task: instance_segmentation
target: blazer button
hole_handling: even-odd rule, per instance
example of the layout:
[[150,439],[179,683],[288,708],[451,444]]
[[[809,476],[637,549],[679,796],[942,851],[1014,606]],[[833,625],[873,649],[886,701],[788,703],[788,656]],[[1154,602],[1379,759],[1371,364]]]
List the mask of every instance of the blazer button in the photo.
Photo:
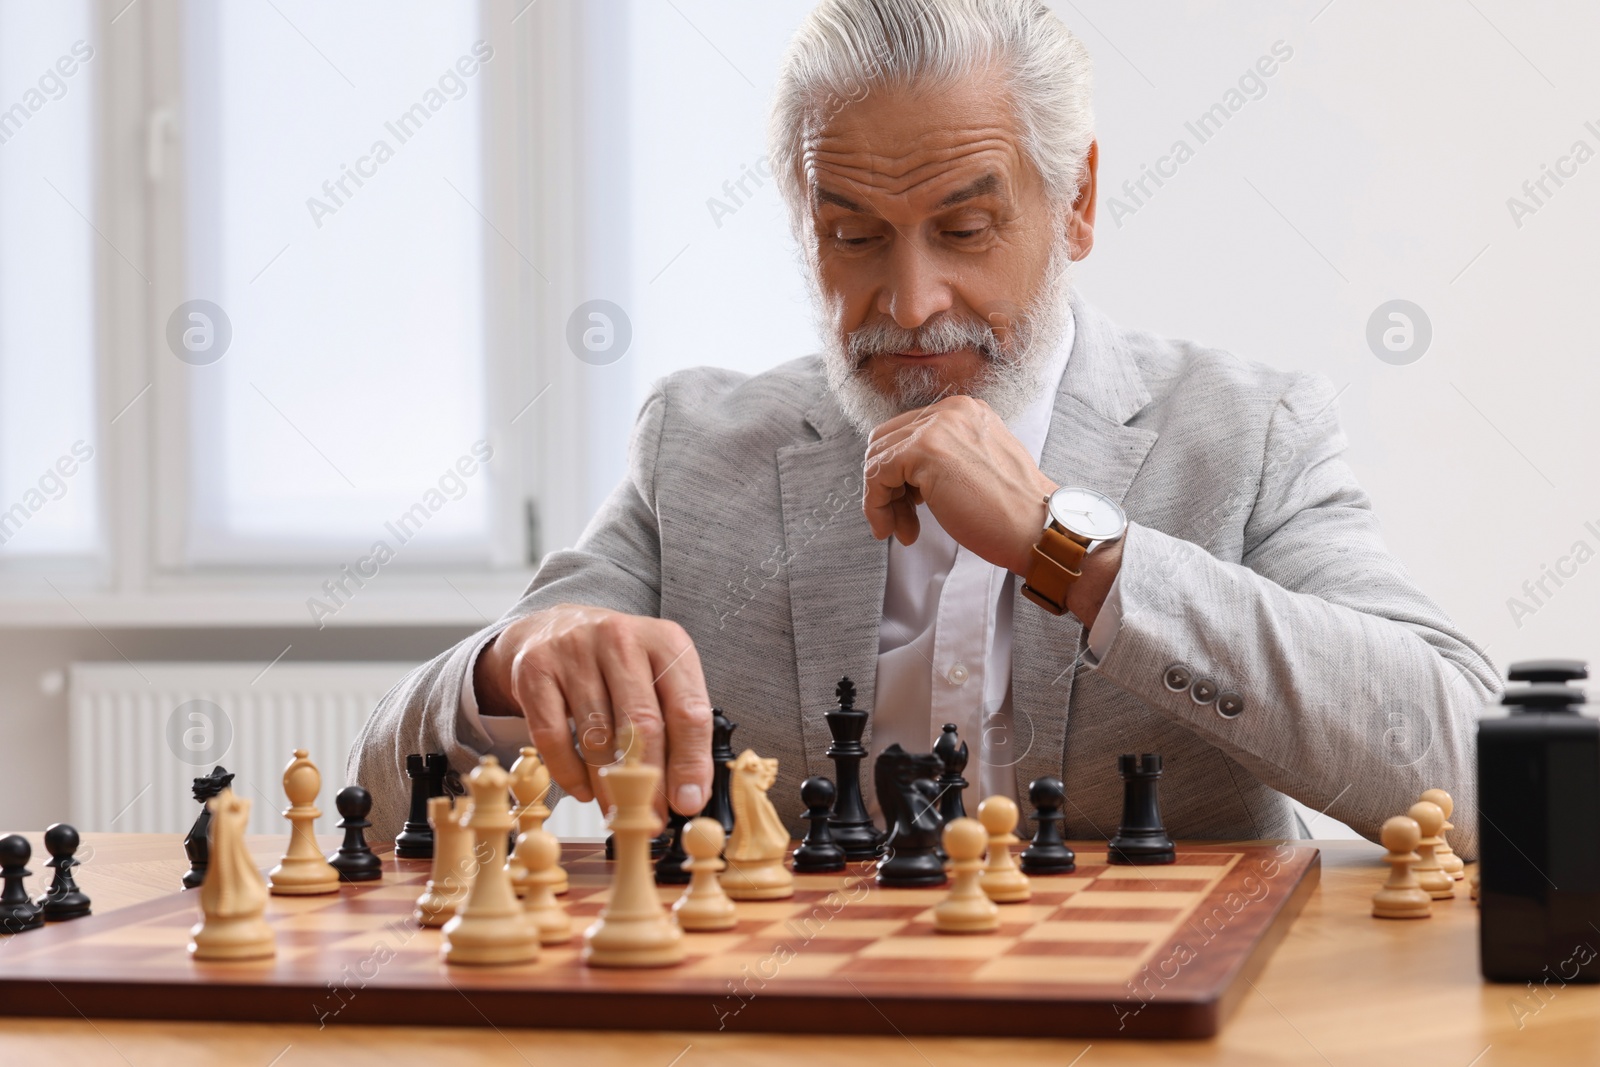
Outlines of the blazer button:
[[1244,709],[1244,702],[1241,695],[1232,691],[1225,691],[1217,697],[1217,709],[1219,714],[1226,718],[1237,717]]
[[1168,666],[1164,675],[1164,683],[1171,690],[1175,692],[1181,692],[1189,688],[1193,677],[1191,669],[1187,665],[1181,663]]
[[1217,688],[1215,682],[1208,678],[1203,677],[1194,681],[1190,691],[1192,699],[1198,704],[1203,705],[1208,704],[1217,697]]

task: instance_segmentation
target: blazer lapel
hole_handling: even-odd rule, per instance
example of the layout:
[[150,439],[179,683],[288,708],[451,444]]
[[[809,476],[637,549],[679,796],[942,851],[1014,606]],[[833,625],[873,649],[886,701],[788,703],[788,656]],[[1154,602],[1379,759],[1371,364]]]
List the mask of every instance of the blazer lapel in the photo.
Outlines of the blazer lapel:
[[[1158,435],[1152,430],[1125,425],[1151,399],[1115,325],[1074,292],[1072,299],[1075,327],[1073,348],[1056,401],[1040,467],[1055,483],[1092,488],[1121,503]],[[1082,626],[1071,616],[1052,617],[1020,594],[1020,579],[1015,582],[1012,670],[1013,712],[1018,743],[1026,745],[1026,754],[1018,760],[1018,788],[1023,792],[1034,778],[1063,774],[1066,725],[1074,678],[1086,647]]]
[[849,425],[829,394],[806,415],[822,439],[781,448],[777,452],[794,646],[797,664],[801,731],[809,774],[823,773],[831,737],[823,714],[835,704],[834,691],[841,676],[849,675],[856,687],[856,707],[873,709],[879,634],[887,566],[888,542],[875,540],[862,510],[864,439]]

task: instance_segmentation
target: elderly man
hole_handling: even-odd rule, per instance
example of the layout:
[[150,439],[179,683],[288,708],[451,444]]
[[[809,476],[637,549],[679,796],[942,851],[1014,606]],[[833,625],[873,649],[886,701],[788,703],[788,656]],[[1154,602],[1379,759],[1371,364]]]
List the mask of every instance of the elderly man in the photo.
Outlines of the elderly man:
[[1062,776],[1072,836],[1109,836],[1120,818],[1119,752],[1164,754],[1163,811],[1176,838],[1299,837],[1289,796],[1370,836],[1432,785],[1456,795],[1456,851],[1475,856],[1474,714],[1499,688],[1491,663],[1413,583],[1381,541],[1377,520],[1345,461],[1332,390],[1323,379],[1249,364],[1225,352],[1116,326],[1073,290],[1072,270],[1093,248],[1097,185],[1090,61],[1081,43],[1037,0],[823,0],[795,37],[782,68],[771,124],[771,160],[805,256],[827,350],[754,376],[697,368],[659,381],[637,417],[627,474],[573,548],[548,555],[523,598],[499,621],[417,670],[377,707],[352,757],[351,774],[375,793],[379,832],[392,833],[406,808],[405,752],[441,749],[461,771],[487,751],[509,758],[531,735],[562,791],[585,801],[602,790],[618,715],[637,725],[647,758],[666,768],[660,807],[696,814],[708,796],[711,705],[738,722],[737,744],[781,761],[774,801],[797,825],[799,780],[831,771],[824,714],[844,674],[871,715],[869,747],[926,750],[950,721],[976,750],[966,776],[982,794],[1021,795],[1034,777]]

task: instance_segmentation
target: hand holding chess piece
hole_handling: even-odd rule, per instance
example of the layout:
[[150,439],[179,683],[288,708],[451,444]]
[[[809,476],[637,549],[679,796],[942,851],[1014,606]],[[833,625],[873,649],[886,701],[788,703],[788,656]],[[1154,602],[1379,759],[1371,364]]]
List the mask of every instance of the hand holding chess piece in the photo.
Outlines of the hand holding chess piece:
[[1418,883],[1412,867],[1421,859],[1415,850],[1422,837],[1422,832],[1416,820],[1408,816],[1395,816],[1385,822],[1380,833],[1380,841],[1388,851],[1385,860],[1392,866],[1389,878],[1372,898],[1372,913],[1374,917],[1398,919],[1428,918],[1431,914],[1431,897]]
[[327,862],[317,846],[314,835],[314,822],[321,814],[314,804],[321,787],[321,776],[305,749],[297,749],[283,776],[283,784],[291,806],[282,813],[291,823],[290,843],[282,861],[268,874],[272,894],[279,895],[311,895],[338,892],[340,879],[339,872]]
[[188,950],[195,960],[248,960],[270,958],[275,954],[275,934],[263,918],[269,892],[245,844],[244,835],[252,802],[235,796],[229,787],[207,802],[212,816],[209,827],[209,858],[205,879],[198,891],[202,917],[192,929]]
[[961,817],[946,824],[942,837],[944,847],[952,862],[953,885],[948,897],[934,908],[934,929],[941,933],[980,933],[996,930],[999,926],[999,909],[980,885],[984,865],[982,859],[989,835],[984,825],[976,819]]
[[735,904],[722,888],[717,874],[726,866],[720,856],[727,838],[719,822],[715,818],[701,817],[690,821],[683,829],[683,846],[689,857],[684,864],[691,875],[691,881],[684,893],[673,905],[672,911],[679,925],[686,931],[719,931],[733,928],[738,923]]

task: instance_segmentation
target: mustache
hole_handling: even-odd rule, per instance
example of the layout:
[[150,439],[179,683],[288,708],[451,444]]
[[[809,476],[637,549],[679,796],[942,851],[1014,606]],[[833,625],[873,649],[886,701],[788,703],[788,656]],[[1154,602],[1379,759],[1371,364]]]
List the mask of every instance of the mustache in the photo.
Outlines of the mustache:
[[873,356],[913,350],[932,353],[950,352],[964,348],[973,348],[987,362],[992,363],[1000,357],[1001,345],[992,326],[978,320],[947,316],[942,316],[914,329],[907,329],[887,319],[873,321],[852,331],[846,339],[846,349],[854,366],[859,367]]

